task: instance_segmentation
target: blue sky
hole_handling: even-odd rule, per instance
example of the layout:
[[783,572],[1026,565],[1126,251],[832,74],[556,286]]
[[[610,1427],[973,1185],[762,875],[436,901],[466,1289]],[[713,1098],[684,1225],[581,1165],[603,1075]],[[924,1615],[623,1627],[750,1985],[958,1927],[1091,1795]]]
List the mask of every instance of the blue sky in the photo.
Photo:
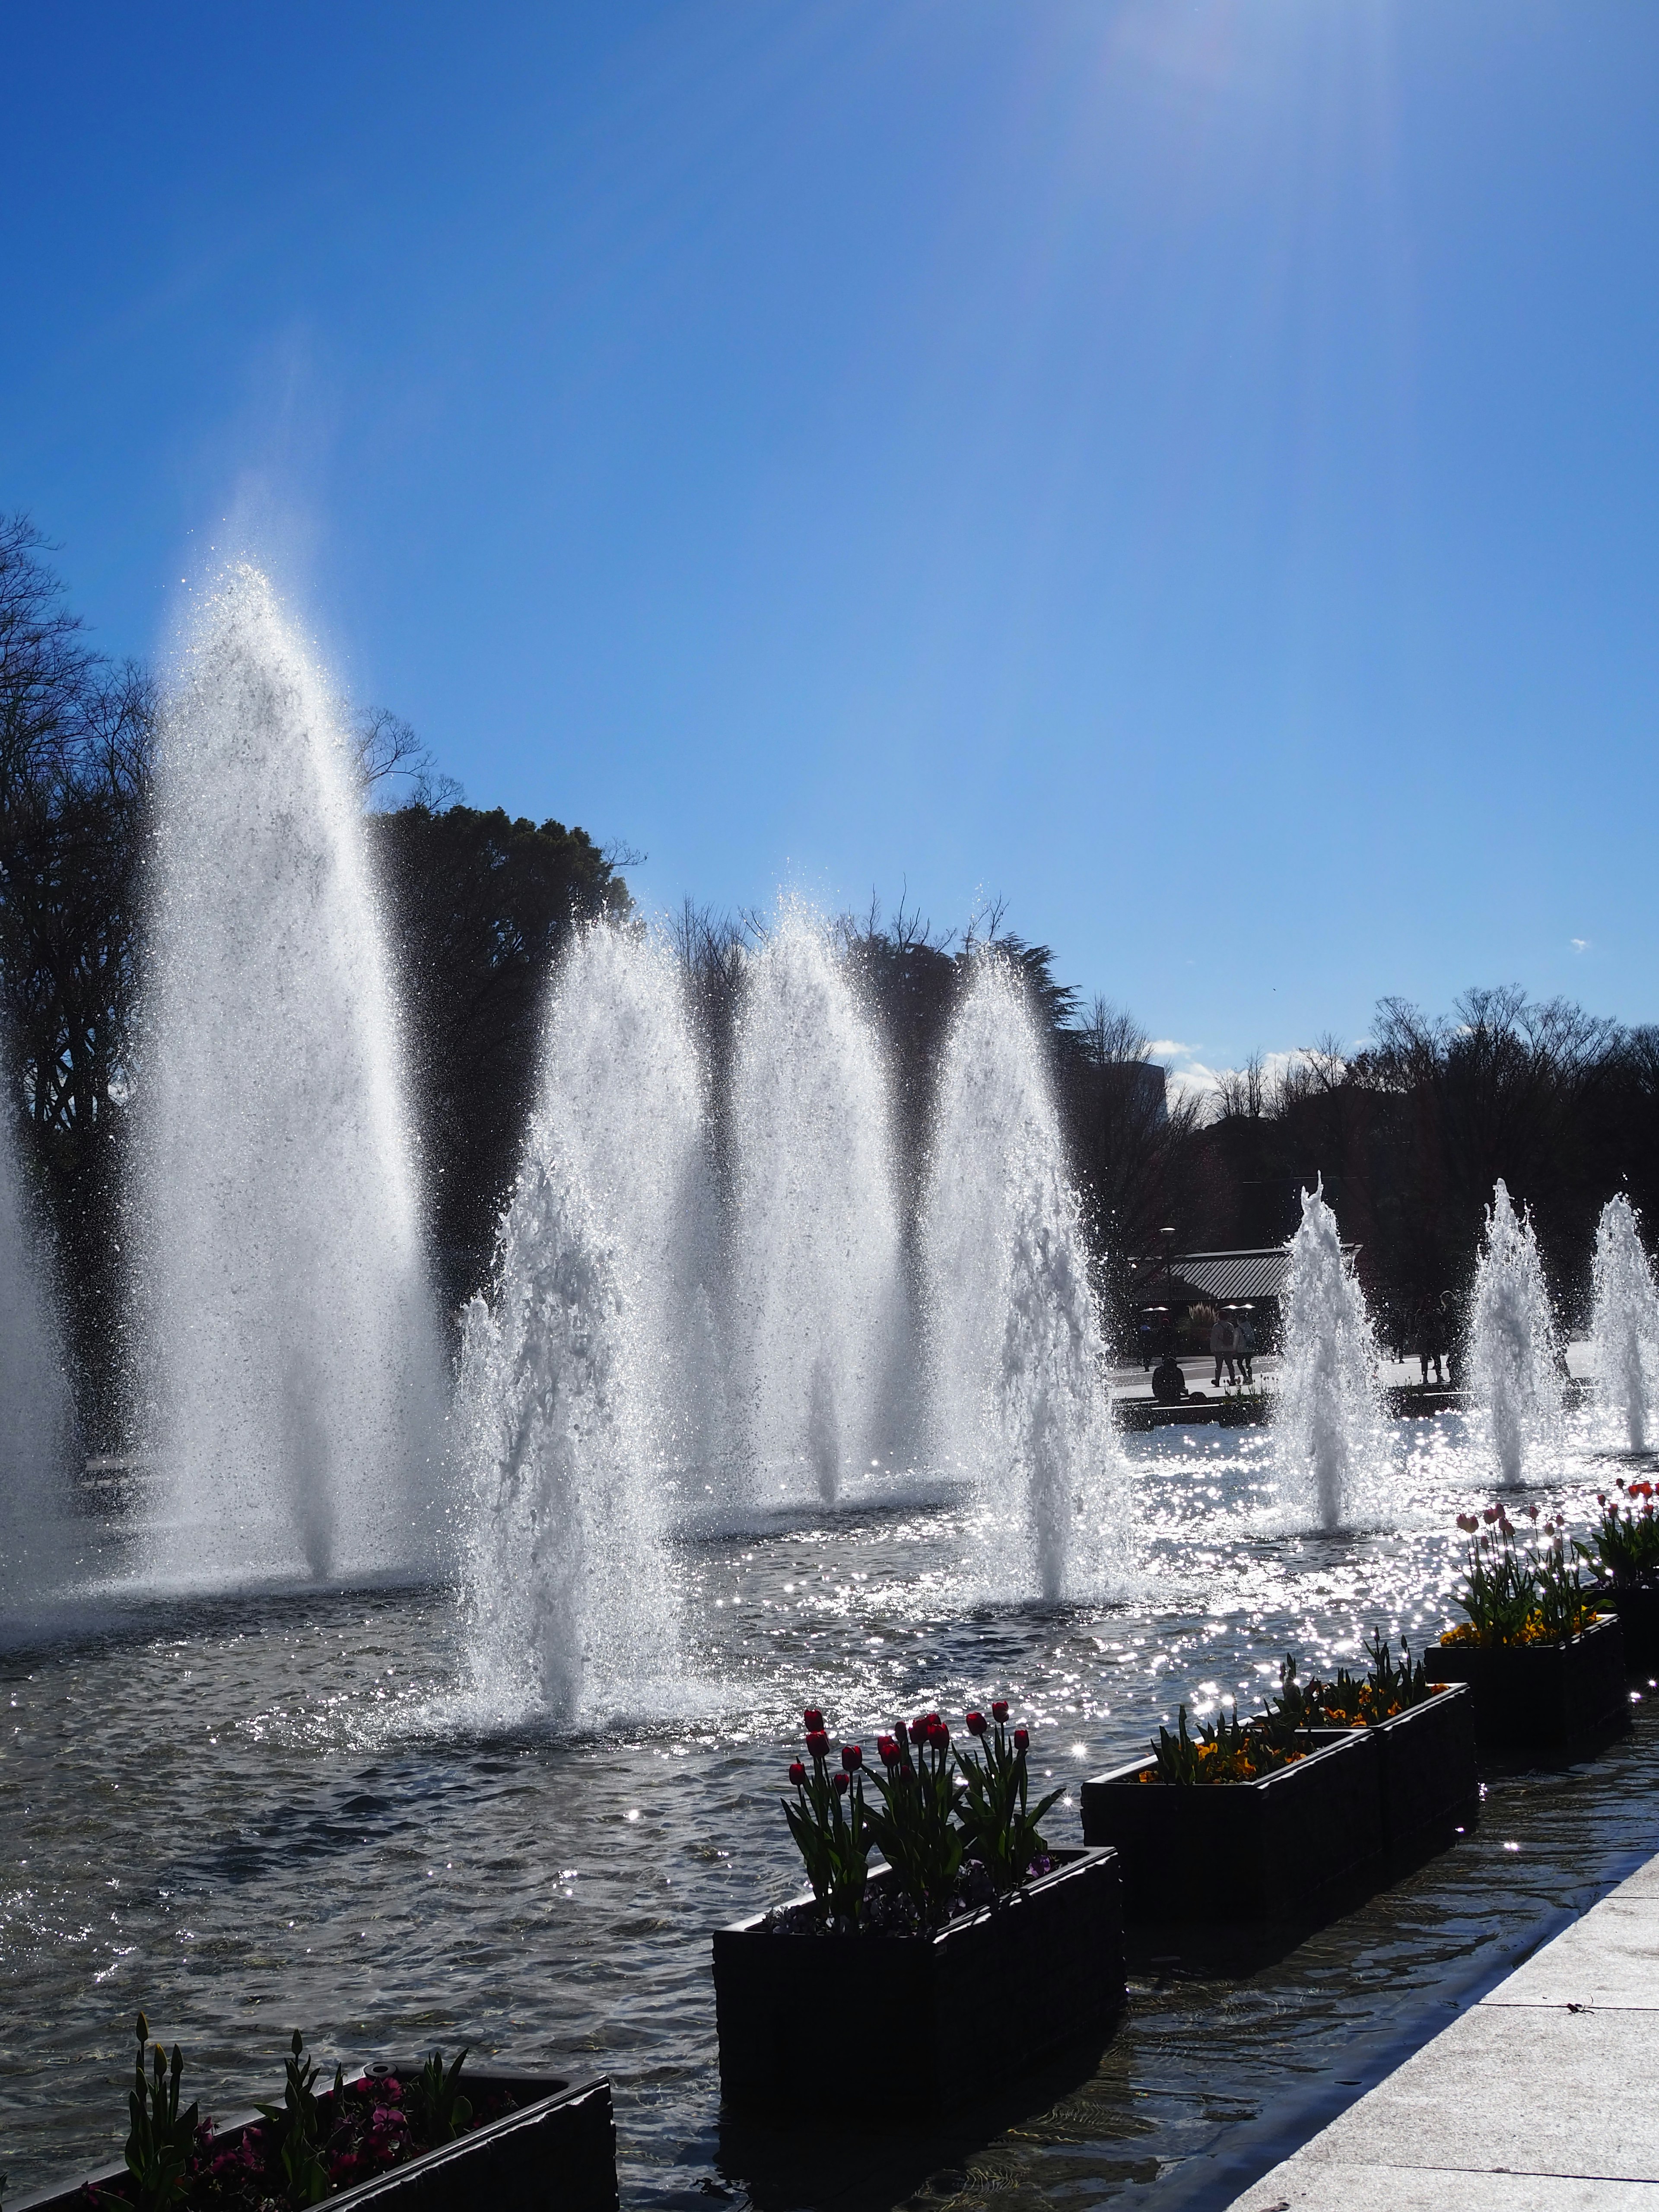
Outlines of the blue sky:
[[107,650],[163,650],[184,580],[245,549],[269,564],[351,696],[407,715],[477,803],[573,821],[649,855],[632,879],[647,904],[765,905],[786,883],[837,906],[908,896],[941,925],[993,896],[1085,992],[1103,991],[1212,1066],[1364,1028],[1384,992],[1443,1008],[1466,983],[1514,980],[1632,1020],[1658,1018],[1656,814],[1659,13],[1644,0],[787,0],[518,6],[76,6],[14,12],[0,95],[7,276],[0,360],[0,505],[32,511]]

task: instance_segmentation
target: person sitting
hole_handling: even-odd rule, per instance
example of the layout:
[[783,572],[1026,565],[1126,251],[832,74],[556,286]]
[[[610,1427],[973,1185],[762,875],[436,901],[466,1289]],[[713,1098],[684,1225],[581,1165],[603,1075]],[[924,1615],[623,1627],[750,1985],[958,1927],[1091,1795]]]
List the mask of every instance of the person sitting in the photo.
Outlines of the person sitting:
[[1166,1352],[1161,1362],[1152,1372],[1152,1389],[1154,1400],[1162,1406],[1180,1403],[1188,1395],[1188,1388],[1182,1369],[1172,1352]]

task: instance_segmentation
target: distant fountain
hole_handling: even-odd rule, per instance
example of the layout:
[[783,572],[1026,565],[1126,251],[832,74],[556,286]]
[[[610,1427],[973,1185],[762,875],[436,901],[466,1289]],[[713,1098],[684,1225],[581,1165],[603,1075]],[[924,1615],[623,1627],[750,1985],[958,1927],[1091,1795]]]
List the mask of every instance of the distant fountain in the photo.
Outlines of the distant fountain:
[[1532,1224],[1524,1213],[1516,1218],[1504,1181],[1498,1181],[1486,1223],[1471,1304],[1467,1354],[1470,1385],[1486,1412],[1492,1448],[1504,1484],[1521,1482],[1529,1457],[1556,1444],[1560,1435],[1562,1400],[1556,1327]]
[[1591,1339],[1601,1406],[1622,1419],[1630,1449],[1646,1450],[1651,1414],[1659,1400],[1659,1286],[1641,1240],[1639,1215],[1622,1192],[1606,1203],[1598,1223],[1594,1261],[1594,1310]]
[[1388,1453],[1378,1393],[1379,1349],[1364,1292],[1340,1243],[1336,1218],[1322,1196],[1322,1178],[1316,1190],[1302,1192],[1302,1223],[1289,1244],[1290,1259],[1282,1309],[1283,1349],[1273,1423],[1275,1444],[1285,1501],[1310,1508],[1328,1530],[1348,1526],[1376,1504]]
[[162,1580],[221,1586],[272,1577],[334,1581],[429,1569],[439,1551],[434,1466],[441,1426],[442,1356],[431,1308],[386,968],[350,763],[327,688],[256,571],[240,568],[202,607],[165,712],[157,766],[157,822],[139,1170],[142,1227],[136,1288],[145,1325],[145,1417],[158,1449],[161,1482],[149,1565]]
[[803,1477],[825,1502],[834,1501],[847,1474],[891,1447],[894,1352],[904,1348],[902,1276],[890,1098],[879,1046],[819,925],[788,908],[750,968],[739,1021],[732,1087],[733,1224],[732,1383],[752,1478],[763,1493],[798,1492]]
[[674,1468],[718,1450],[721,1414],[705,1281],[713,1259],[700,1074],[674,964],[664,951],[630,932],[600,924],[580,933],[562,962],[545,1032],[538,1097],[514,1191],[501,1222],[492,1300],[474,1299],[466,1315],[457,1416],[473,1496],[462,1577],[475,1684],[493,1705],[592,1718],[629,1707],[675,1673],[678,1603],[665,1537]]
[[10,1127],[0,1126],[0,1618],[27,1615],[51,1595],[67,1560],[68,1457],[72,1434],[71,1407],[41,1258],[24,1212]]
[[941,1070],[922,1230],[933,1449],[945,1465],[969,1474],[988,1510],[989,1571],[1000,1589],[1034,1591],[1048,1600],[1102,1598],[1120,1587],[1130,1564],[1132,1539],[1127,1471],[1109,1413],[1103,1334],[1077,1195],[1070,1182],[1044,1048],[1020,977],[990,958],[980,964],[952,1027]]

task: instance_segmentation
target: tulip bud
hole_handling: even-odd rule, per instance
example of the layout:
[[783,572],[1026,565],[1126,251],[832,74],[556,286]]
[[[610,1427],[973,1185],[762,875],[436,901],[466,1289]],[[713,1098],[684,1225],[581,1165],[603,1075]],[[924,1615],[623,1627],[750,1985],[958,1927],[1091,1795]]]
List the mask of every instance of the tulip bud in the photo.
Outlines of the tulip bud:
[[974,1710],[966,1715],[966,1726],[969,1733],[976,1738],[984,1736],[988,1732],[988,1726],[982,1713]]
[[1006,1723],[1009,1712],[1009,1705],[1006,1699],[998,1699],[993,1701],[991,1709],[994,1720],[1000,1724]]
[[806,1769],[804,1764],[798,1759],[791,1763],[788,1771],[790,1782],[799,1787],[805,1784],[806,1778]]
[[897,1762],[899,1756],[899,1747],[892,1735],[884,1734],[878,1736],[878,1754],[885,1764],[890,1765]]
[[804,1723],[805,1729],[809,1732],[822,1730],[825,1725],[822,1711],[815,1708],[808,1708],[804,1714]]
[[833,1777],[833,1784],[837,1795],[844,1795],[850,1787],[850,1778],[845,1771],[837,1771]]
[[842,1769],[849,1775],[861,1769],[863,1759],[861,1746],[855,1742],[843,1746],[842,1752]]
[[1028,1729],[1022,1726],[1015,1729],[1013,1735],[1013,1741],[1016,1751],[1023,1753],[1028,1749],[1030,1739]]
[[927,1718],[923,1717],[910,1723],[908,1731],[909,1741],[913,1745],[921,1746],[927,1737],[928,1729]]

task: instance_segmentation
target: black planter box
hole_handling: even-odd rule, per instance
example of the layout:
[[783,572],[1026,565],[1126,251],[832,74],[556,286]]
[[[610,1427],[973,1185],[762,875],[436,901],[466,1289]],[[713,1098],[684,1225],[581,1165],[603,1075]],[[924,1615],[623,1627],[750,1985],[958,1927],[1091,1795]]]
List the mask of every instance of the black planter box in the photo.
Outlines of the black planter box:
[[[475,2100],[494,2090],[512,2089],[526,2100],[518,2109],[440,2148],[322,2200],[328,2208],[396,2207],[398,2212],[615,2212],[618,2201],[610,2082],[604,2077],[581,2084],[514,2071],[467,2069],[463,2079]],[[119,2192],[129,2178],[123,2167],[8,2203],[8,2212],[87,2212],[87,2188]],[[228,2148],[247,2128],[261,2124],[255,2115],[216,2130],[216,2142]],[[418,2062],[370,2070],[394,2073],[404,2081],[421,2070]]]
[[1605,1585],[1596,1592],[1598,1604],[1615,1608],[1622,1633],[1625,1664],[1628,1673],[1649,1678],[1659,1671],[1659,1587],[1642,1585],[1624,1589]]
[[[1055,1851],[1052,1872],[926,1936],[769,1930],[759,1916],[714,1933],[713,1952],[722,2094],[732,2105],[787,2114],[806,2096],[815,2115],[857,2107],[861,2122],[975,2099],[1076,2042],[1109,2033],[1124,2002],[1121,1893],[1116,1857],[1109,1850]],[[872,1873],[872,1885],[892,1881],[884,1868]]]
[[[1381,1838],[1383,1852],[1391,1865],[1408,1861],[1478,1816],[1479,1800],[1474,1698],[1466,1684],[1444,1686],[1426,1701],[1366,1730],[1376,1745],[1380,1767]],[[1334,1742],[1356,1731],[1314,1730],[1316,1741]]]
[[1297,1763],[1252,1782],[1187,1787],[1144,1781],[1157,1765],[1150,1757],[1082,1784],[1082,1816],[1085,1840],[1115,1846],[1122,1863],[1126,1917],[1132,1921],[1293,1921],[1305,1917],[1321,1893],[1372,1874],[1382,1863],[1382,1759],[1376,1730],[1340,1732]]
[[1603,1736],[1629,1726],[1623,1641],[1620,1621],[1616,1619],[1595,1621],[1579,1636],[1560,1644],[1482,1647],[1469,1643],[1430,1646],[1425,1657],[1430,1680],[1467,1682],[1474,1696],[1477,1738],[1482,1752],[1502,1748],[1561,1748],[1583,1739]]

